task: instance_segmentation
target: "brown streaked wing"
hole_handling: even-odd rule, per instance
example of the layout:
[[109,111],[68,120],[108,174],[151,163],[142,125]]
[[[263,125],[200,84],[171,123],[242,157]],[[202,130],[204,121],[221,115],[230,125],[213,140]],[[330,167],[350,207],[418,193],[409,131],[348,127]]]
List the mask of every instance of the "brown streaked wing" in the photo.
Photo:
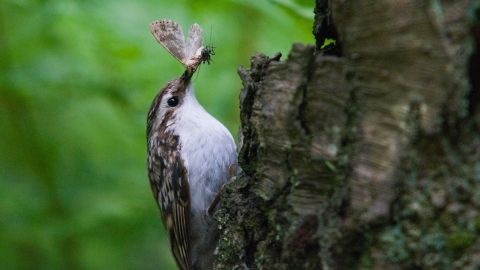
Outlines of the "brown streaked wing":
[[168,235],[170,247],[179,268],[183,270],[189,270],[193,269],[191,265],[190,221],[191,210],[190,201],[190,189],[188,181],[188,174],[179,153],[180,147],[178,137],[165,132],[166,137],[162,139],[158,145],[156,151],[150,151],[148,155],[152,155],[153,167],[149,167],[149,174],[152,191],[157,191],[155,198],[160,209],[163,223]]
[[[170,247],[180,269],[185,270],[189,270],[193,269],[191,265],[190,223],[190,217],[191,213],[190,206],[190,201],[189,184],[187,178],[186,170],[179,155],[174,154],[175,158],[174,165],[167,169],[167,173],[164,173],[165,179],[163,179],[162,193],[169,198],[173,198],[173,202],[161,196],[159,199],[159,203],[164,205],[159,205],[162,210],[162,219],[169,235]],[[171,208],[164,210],[163,207]]]
[[178,265],[180,269],[185,270],[189,270],[193,269],[191,265],[191,251],[189,238],[190,212],[190,207],[186,207],[177,201],[172,203],[173,234],[169,235],[170,245],[173,254]]

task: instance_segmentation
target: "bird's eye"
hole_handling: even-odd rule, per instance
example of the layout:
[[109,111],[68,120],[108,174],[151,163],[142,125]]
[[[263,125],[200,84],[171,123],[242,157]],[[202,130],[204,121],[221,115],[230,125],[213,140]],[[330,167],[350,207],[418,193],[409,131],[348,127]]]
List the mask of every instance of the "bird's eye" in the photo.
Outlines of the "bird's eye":
[[172,107],[176,107],[178,105],[179,101],[177,97],[171,97],[167,102],[168,106]]

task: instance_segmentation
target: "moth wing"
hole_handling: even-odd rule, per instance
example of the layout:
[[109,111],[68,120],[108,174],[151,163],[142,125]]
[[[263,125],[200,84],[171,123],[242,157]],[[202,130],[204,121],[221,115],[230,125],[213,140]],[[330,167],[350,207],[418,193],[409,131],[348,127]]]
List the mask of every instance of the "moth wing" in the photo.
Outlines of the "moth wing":
[[199,25],[195,23],[190,27],[187,39],[186,46],[186,50],[187,60],[189,60],[195,57],[198,50],[198,49],[202,47],[203,40],[202,35],[202,30],[199,26]]
[[170,20],[159,20],[151,23],[150,25],[150,29],[152,33],[159,43],[173,56],[180,62],[184,65],[188,59],[187,54],[184,38],[183,32],[180,26],[176,23]]

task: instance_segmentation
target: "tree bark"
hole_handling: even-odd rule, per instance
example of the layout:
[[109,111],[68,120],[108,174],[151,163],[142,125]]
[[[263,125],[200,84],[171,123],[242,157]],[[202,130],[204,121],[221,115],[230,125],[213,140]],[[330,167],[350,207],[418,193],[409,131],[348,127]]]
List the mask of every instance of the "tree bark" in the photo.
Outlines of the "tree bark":
[[[280,54],[270,58],[262,54],[253,54],[250,69],[238,68],[244,86],[240,94],[241,120],[239,154],[239,165],[243,170],[225,189],[222,195],[222,208],[215,214],[222,230],[215,269],[480,269],[480,95],[480,57],[474,52],[480,36],[478,0],[439,1],[317,0],[314,31],[317,41],[316,46],[295,44],[285,61],[280,61]],[[325,49],[321,48],[324,38],[336,38],[336,45]]]

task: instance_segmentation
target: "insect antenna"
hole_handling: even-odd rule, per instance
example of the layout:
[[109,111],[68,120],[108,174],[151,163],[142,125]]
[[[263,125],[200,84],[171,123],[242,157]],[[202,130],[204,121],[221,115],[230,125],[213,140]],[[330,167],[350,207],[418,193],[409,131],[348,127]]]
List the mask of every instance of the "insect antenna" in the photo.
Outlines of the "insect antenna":
[[214,47],[212,42],[211,41],[211,37],[212,33],[213,25],[211,26],[210,39],[210,44],[205,47],[202,51],[202,59],[201,61],[204,65],[205,63],[210,64],[210,62],[214,63],[214,62],[211,58],[212,55],[215,55],[215,50],[214,52],[215,47]]

